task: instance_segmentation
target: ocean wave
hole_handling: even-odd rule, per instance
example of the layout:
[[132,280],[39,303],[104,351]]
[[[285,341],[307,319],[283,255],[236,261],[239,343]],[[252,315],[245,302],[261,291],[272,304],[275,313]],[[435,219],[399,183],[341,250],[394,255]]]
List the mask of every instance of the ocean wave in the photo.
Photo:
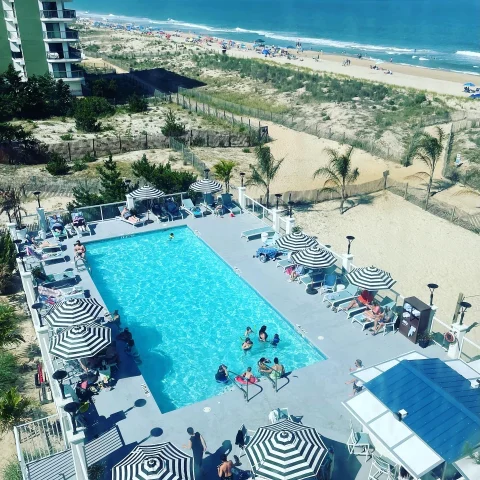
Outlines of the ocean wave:
[[419,61],[429,61],[429,59],[424,57],[419,57]]
[[457,55],[471,57],[480,57],[480,52],[464,51],[457,51],[456,54]]

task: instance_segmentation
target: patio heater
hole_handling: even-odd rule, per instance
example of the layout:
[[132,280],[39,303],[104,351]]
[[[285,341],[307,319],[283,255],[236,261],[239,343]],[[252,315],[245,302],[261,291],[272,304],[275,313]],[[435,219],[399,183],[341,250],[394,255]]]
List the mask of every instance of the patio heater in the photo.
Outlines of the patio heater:
[[355,241],[355,237],[350,235],[346,236],[346,238],[348,242],[347,254],[350,254],[351,243],[352,243],[354,239]]
[[278,212],[279,205],[279,201],[282,196],[282,194],[277,193],[276,195],[275,193],[276,201],[276,209]]
[[70,415],[72,423],[73,431],[74,436],[77,432],[76,427],[76,422],[75,418],[77,413],[80,406],[80,403],[76,402],[70,402],[64,406],[64,410]]
[[131,182],[131,180],[129,179],[124,179],[124,184],[126,188],[128,194],[130,191],[130,187],[129,189]]
[[26,271],[24,260],[25,255],[26,257],[26,252],[22,251],[17,253],[16,257],[21,259],[22,266],[24,271]]
[[241,182],[241,187],[244,187],[244,180],[245,174],[244,172],[240,172]]
[[209,174],[210,170],[211,169],[206,168],[205,170],[204,168],[204,178],[207,179],[208,179]]
[[438,285],[433,283],[429,283],[427,286],[430,290],[430,306],[434,305],[433,304],[434,291],[438,288]]
[[462,301],[460,304],[461,309],[460,310],[460,319],[459,324],[462,325],[463,325],[464,316],[468,308],[470,308],[472,305],[468,302]]
[[35,195],[35,196],[37,200],[38,204],[38,208],[41,208],[40,200],[40,196],[41,192],[40,191],[36,191],[32,193]]
[[31,308],[35,310],[36,310],[38,316],[39,326],[42,327],[43,327],[43,322],[40,310],[44,306],[43,303],[39,302],[32,304]]
[[293,208],[294,202],[290,200],[288,203],[289,209],[289,216],[291,219],[293,212]]
[[63,381],[67,376],[67,372],[64,370],[58,370],[53,373],[52,378],[56,380],[58,382],[62,397],[62,399],[66,399],[65,394]]

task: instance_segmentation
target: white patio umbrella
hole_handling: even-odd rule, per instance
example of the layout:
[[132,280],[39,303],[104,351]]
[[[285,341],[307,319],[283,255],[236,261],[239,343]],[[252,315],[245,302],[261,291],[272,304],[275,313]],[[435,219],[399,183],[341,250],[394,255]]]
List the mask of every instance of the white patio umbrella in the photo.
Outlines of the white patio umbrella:
[[370,267],[356,268],[346,275],[346,280],[350,283],[362,289],[370,291],[376,291],[380,290],[391,289],[396,282],[391,276],[391,274],[376,267],[372,266]]
[[206,194],[216,193],[222,190],[222,185],[218,182],[211,179],[205,178],[195,182],[191,184],[189,188],[194,191],[199,192]]
[[327,450],[320,436],[314,428],[295,423],[290,420],[283,420],[274,424],[259,428],[246,447],[246,453],[255,475],[268,480],[301,480],[314,477],[318,472],[327,453]]
[[113,467],[112,472],[112,480],[194,480],[193,466],[193,462],[192,458],[169,442],[153,445],[139,445],[123,460]]
[[276,240],[276,244],[279,248],[296,252],[298,251],[318,245],[317,240],[301,232],[285,235]]
[[149,221],[149,214],[151,207],[151,200],[165,196],[165,193],[157,188],[146,185],[135,190],[128,194],[132,199],[137,200],[149,200],[149,208],[147,211],[147,221]]
[[57,328],[66,328],[81,324],[90,323],[97,319],[104,311],[104,307],[94,298],[76,298],[56,303],[49,311],[45,317],[46,322],[52,327]]
[[331,252],[316,245],[312,247],[292,253],[291,260],[296,264],[315,269],[322,269],[327,268],[335,264],[336,260],[335,256]]

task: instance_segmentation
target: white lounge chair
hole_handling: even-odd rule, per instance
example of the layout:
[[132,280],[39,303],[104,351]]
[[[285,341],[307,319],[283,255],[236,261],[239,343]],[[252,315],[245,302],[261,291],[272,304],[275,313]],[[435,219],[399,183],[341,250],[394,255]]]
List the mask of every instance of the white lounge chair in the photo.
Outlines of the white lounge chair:
[[251,239],[256,237],[260,237],[262,233],[268,233],[268,234],[273,236],[275,234],[275,230],[271,227],[265,226],[266,227],[261,227],[254,229],[241,232],[241,238],[246,238],[248,242]]
[[118,207],[120,215],[115,218],[133,226],[134,227],[142,225],[144,225],[145,221],[141,216],[137,217],[138,219],[138,221],[134,222],[133,220],[131,221],[128,219],[124,218],[122,214],[123,208],[124,207]]
[[318,272],[311,272],[301,276],[298,279],[298,283],[304,285],[305,285],[306,289],[308,289],[310,285],[319,284],[321,284],[324,280],[325,276],[324,272],[320,272],[316,271]]
[[61,288],[57,288],[45,287],[40,285],[38,288],[38,294],[51,298],[55,301],[60,301],[68,299],[77,298],[84,298],[85,296],[83,287],[76,285],[71,287]]
[[191,199],[185,198],[187,199],[182,199],[182,207],[181,207],[187,214],[192,216],[194,218],[202,218],[206,209],[204,206],[195,206],[192,201]]
[[285,259],[277,260],[276,267],[282,267],[284,272],[285,272],[286,269],[296,264],[288,258]]
[[350,301],[354,298],[357,293],[358,289],[355,285],[350,284],[343,290],[339,291],[330,293],[326,293],[323,298],[323,302],[327,302],[334,311],[338,305],[346,301]]

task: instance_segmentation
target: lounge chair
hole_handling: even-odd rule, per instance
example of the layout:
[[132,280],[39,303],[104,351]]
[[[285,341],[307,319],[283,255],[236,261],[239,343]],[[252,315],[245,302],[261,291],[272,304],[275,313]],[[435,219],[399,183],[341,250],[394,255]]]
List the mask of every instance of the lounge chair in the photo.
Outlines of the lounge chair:
[[383,330],[383,336],[385,336],[387,334],[388,330],[388,328],[391,328],[393,333],[396,333],[397,330],[395,328],[398,316],[396,315],[398,314],[394,314],[390,320],[388,322],[384,323],[382,329],[380,329],[377,333],[377,334],[382,330]]
[[323,282],[325,277],[325,273],[321,271],[316,271],[318,272],[311,272],[301,276],[298,279],[298,283],[304,285],[305,285],[306,289],[308,289],[310,285],[312,286],[316,284],[319,284]]
[[276,244],[276,242],[280,236],[278,233],[274,233],[274,235],[270,237],[270,235],[268,238],[263,241],[264,246],[275,246]]
[[66,230],[62,219],[56,215],[53,215],[48,217],[49,228],[52,235],[58,240],[62,237],[68,238],[68,234],[67,230]]
[[145,221],[145,220],[139,217],[137,217],[138,219],[139,220],[135,222],[132,220],[130,220],[128,219],[132,217],[126,218],[122,215],[123,208],[125,207],[119,206],[118,209],[120,214],[116,219],[120,220],[133,226],[134,227],[142,225],[144,225]]
[[208,193],[204,195],[204,200],[202,203],[205,207],[208,210],[212,213],[214,213],[216,206],[217,208],[217,203],[213,195],[214,194]]
[[50,288],[42,286],[38,286],[38,293],[39,297],[43,303],[53,304],[59,301],[63,301],[68,299],[77,298],[85,298],[85,293],[83,287],[76,285],[76,286],[64,288]]
[[[77,235],[78,236],[80,237],[86,235],[91,235],[91,232],[81,212],[73,212],[72,215],[72,227]],[[85,229],[81,228],[81,224],[82,222],[85,227]]]
[[39,279],[45,287],[46,285],[54,282],[65,281],[71,279],[75,279],[76,275],[73,269],[74,268],[69,268],[64,271],[64,272],[45,275],[43,278],[39,277]]
[[[336,311],[345,311],[347,315],[347,319],[349,319],[356,315],[366,311],[367,310],[367,306],[366,305],[362,305],[351,308],[347,310],[347,308],[351,302],[351,300],[349,301],[345,301],[340,304],[339,303],[336,307]],[[374,293],[373,298],[374,300],[377,292]],[[386,306],[382,302],[381,306]],[[390,302],[390,300],[387,301]]]
[[156,203],[152,205],[151,213],[156,217],[159,223],[164,222],[168,222],[171,218],[167,213],[165,209],[162,205]]
[[165,205],[166,211],[171,220],[178,219],[183,219],[183,216],[177,204],[174,200],[170,198],[165,201]]
[[325,275],[325,277],[324,282],[320,288],[319,293],[333,292],[336,286],[337,281],[337,277],[336,273],[329,273]]
[[194,218],[202,218],[204,215],[204,211],[201,206],[195,206],[192,201],[191,199],[185,198],[187,199],[182,199],[182,207],[181,207],[187,214],[192,216]]
[[241,214],[242,212],[239,206],[235,204],[232,200],[232,198],[231,194],[226,193],[221,195],[222,203],[223,207],[229,212],[235,214]]
[[284,259],[277,261],[276,266],[278,267],[282,267],[284,272],[288,268],[295,265],[295,263],[288,258],[286,259]]
[[[368,315],[366,315],[366,307],[358,307],[363,311],[354,313],[356,309],[350,309],[351,314],[349,316],[347,313],[347,317],[352,319],[351,323],[357,323],[363,326],[362,331],[366,329],[366,328],[374,323],[374,320]],[[380,302],[380,306],[384,312],[387,307],[390,311],[396,306],[396,302],[392,300],[386,297]]]
[[323,298],[323,302],[328,303],[332,310],[336,310],[336,307],[340,304],[346,301],[350,301],[354,298],[357,293],[358,289],[355,285],[350,284],[343,290],[339,291],[330,293],[326,293]]
[[246,238],[248,242],[251,239],[256,237],[260,237],[263,233],[268,233],[268,234],[273,236],[275,234],[275,230],[271,227],[265,226],[266,227],[261,227],[254,229],[241,232],[241,238]]
[[39,249],[33,249],[27,246],[25,250],[28,256],[36,260],[37,262],[44,263],[51,261],[60,260],[60,259],[66,262],[66,260],[62,250],[61,246],[46,247]]

